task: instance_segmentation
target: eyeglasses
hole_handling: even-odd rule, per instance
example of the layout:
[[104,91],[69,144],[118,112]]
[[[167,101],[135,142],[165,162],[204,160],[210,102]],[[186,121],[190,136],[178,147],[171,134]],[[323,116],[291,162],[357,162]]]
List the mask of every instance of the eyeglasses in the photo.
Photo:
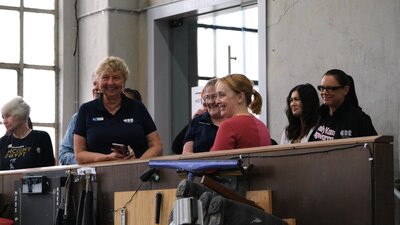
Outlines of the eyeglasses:
[[215,100],[217,98],[217,94],[213,94],[211,95],[207,95],[203,96],[202,100],[203,99],[205,101]]
[[322,91],[320,92],[324,91],[324,90],[329,92],[330,91],[335,91],[339,89],[345,87],[343,86],[326,86],[318,85],[317,87],[319,91]]

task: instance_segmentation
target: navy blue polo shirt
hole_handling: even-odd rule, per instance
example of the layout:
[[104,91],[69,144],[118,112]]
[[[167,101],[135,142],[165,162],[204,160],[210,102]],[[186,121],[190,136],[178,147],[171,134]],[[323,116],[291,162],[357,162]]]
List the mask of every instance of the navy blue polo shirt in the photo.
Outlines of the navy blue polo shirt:
[[107,154],[111,153],[111,143],[118,143],[131,146],[134,151],[137,158],[141,157],[144,152],[148,149],[148,145],[146,136],[151,133],[157,130],[154,122],[144,105],[139,101],[133,100],[128,98],[122,94],[121,96],[122,100],[120,109],[116,113],[115,115],[110,114],[105,108],[102,101],[102,96],[99,98],[83,104],[79,110],[75,126],[74,133],[83,137],[86,138],[87,150]]
[[188,141],[193,141],[193,153],[202,152],[206,152],[210,151],[211,147],[213,146],[217,131],[218,131],[218,126],[214,125],[208,112],[206,112],[201,115],[193,118],[189,125],[188,129],[185,136],[184,143]]

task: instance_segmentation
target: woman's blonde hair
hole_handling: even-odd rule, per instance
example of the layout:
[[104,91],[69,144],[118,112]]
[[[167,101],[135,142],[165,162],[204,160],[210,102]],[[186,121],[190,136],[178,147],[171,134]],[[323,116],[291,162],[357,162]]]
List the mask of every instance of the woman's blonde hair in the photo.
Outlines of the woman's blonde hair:
[[1,111],[2,115],[8,114],[13,116],[15,115],[22,119],[28,119],[28,118],[30,114],[30,106],[25,102],[21,96],[17,96],[2,106]]
[[124,60],[121,58],[114,56],[110,56],[108,57],[107,57],[101,62],[96,71],[96,79],[99,79],[102,74],[107,71],[116,72],[121,72],[121,74],[123,77],[124,81],[127,81],[129,73],[129,69]]
[[[253,88],[253,82],[246,77],[245,75],[241,74],[231,74],[217,80],[217,83],[223,83],[226,85],[236,93],[238,94],[242,92],[244,93],[246,102],[246,106],[250,108],[254,114],[260,114],[261,112],[262,102],[262,98],[260,94]],[[253,98],[252,100],[252,96],[254,96]]]

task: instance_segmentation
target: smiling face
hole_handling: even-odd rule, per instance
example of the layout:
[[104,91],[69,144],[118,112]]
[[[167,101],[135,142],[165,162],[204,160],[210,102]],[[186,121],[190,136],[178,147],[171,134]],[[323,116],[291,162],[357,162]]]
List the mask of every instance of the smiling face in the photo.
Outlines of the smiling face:
[[204,89],[203,102],[208,112],[212,118],[220,118],[221,116],[221,112],[219,107],[217,103],[216,102],[217,95],[216,90],[214,85],[210,85],[212,86],[208,86]]
[[99,84],[97,80],[95,80],[93,81],[92,92],[93,98],[95,98],[95,99],[100,97],[101,92],[99,88]]
[[123,76],[121,72],[119,71],[114,71],[106,70],[100,75],[99,80],[99,87],[104,96],[108,98],[119,97],[125,85],[125,81]]
[[240,109],[242,103],[243,105],[243,94],[237,94],[224,83],[222,82],[218,82],[216,86],[217,97],[216,102],[219,106],[221,113],[222,117],[226,118],[230,118],[234,116]]
[[[349,90],[349,86],[341,86],[337,80],[336,81],[335,76],[329,75],[324,75],[321,81],[321,86],[325,87],[320,91],[322,100],[325,105],[329,106],[332,112],[336,110],[344,101],[347,94]],[[329,90],[329,87],[341,87],[334,90]]]
[[303,105],[299,95],[298,91],[293,91],[289,100],[290,104],[290,108],[292,112],[293,116],[297,117],[301,117],[303,113]]

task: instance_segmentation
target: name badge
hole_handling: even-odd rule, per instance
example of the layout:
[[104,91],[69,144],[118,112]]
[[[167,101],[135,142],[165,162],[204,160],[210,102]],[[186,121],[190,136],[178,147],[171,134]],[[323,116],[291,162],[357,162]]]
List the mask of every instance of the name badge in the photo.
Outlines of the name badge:
[[96,117],[91,119],[94,121],[104,121],[104,117]]
[[122,120],[126,123],[133,123],[134,121],[134,119],[132,118],[129,118]]

